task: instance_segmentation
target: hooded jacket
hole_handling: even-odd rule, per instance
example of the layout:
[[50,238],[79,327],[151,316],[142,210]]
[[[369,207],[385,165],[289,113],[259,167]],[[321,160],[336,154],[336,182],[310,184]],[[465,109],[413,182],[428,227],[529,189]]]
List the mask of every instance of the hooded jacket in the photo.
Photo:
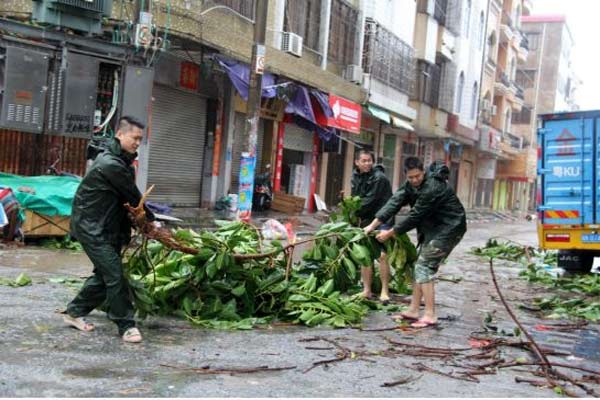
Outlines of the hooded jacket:
[[453,243],[466,232],[466,214],[463,206],[451,187],[447,183],[450,169],[438,160],[430,165],[422,183],[418,188],[413,187],[408,181],[398,190],[380,211],[375,216],[381,221],[386,221],[393,217],[404,205],[410,205],[411,209],[408,216],[399,221],[394,227],[396,234],[403,234],[415,228],[425,244],[434,239],[439,240],[443,246]]
[[359,169],[354,169],[351,181],[351,195],[361,197],[361,207],[357,214],[361,221],[361,225],[367,225],[374,219],[377,212],[388,201],[392,195],[391,185],[388,179],[384,174],[385,170],[383,166],[379,164],[374,166],[368,173],[360,173]]
[[[119,140],[115,139],[109,143],[108,148],[98,155],[77,189],[73,203],[73,209],[71,219],[71,234],[80,241],[91,243],[107,243],[117,246],[129,243],[131,236],[131,223],[128,217],[124,204],[128,203],[133,206],[137,206],[142,196],[135,183],[135,176],[132,164],[137,154],[130,154],[122,150]],[[146,207],[147,219],[154,220],[153,215]]]

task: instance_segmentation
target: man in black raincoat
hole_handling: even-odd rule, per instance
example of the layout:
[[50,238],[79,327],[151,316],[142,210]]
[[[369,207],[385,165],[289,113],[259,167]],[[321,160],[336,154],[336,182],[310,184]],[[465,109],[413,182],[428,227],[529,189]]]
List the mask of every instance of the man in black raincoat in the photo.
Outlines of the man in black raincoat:
[[[141,199],[141,194],[135,184],[135,177],[132,163],[137,156],[136,152],[142,140],[144,124],[130,117],[124,117],[120,119],[115,138],[110,142],[108,148],[98,155],[78,188],[74,199],[71,220],[71,233],[81,244],[94,266],[93,275],[87,279],[77,296],[68,304],[64,320],[69,325],[86,332],[94,330],[94,325],[82,318],[104,303],[107,309],[107,317],[117,325],[119,334],[127,342],[134,343],[141,342],[142,336],[135,326],[133,306],[127,281],[124,275],[120,252],[123,246],[127,245],[131,238],[131,224],[124,205],[126,203],[136,207]],[[153,220],[153,214],[146,208],[146,215],[149,220]]]
[[[356,152],[355,161],[355,167],[351,182],[351,195],[361,197],[361,207],[356,214],[360,219],[362,228],[374,219],[377,212],[388,200],[392,194],[391,185],[384,173],[384,167],[380,165],[373,165],[373,156],[369,151],[361,150]],[[390,269],[386,254],[382,251],[379,261],[379,269],[382,289],[381,289],[380,300],[385,303],[389,302],[389,291]],[[361,266],[361,276],[363,284],[363,289],[362,296],[369,299],[372,295],[371,290],[373,271],[372,267]],[[380,226],[381,229],[389,229],[392,225]]]
[[[424,327],[437,324],[433,279],[440,265],[462,238],[466,230],[466,214],[463,206],[451,187],[447,183],[449,169],[440,161],[433,163],[426,175],[421,161],[415,157],[408,157],[404,164],[407,181],[377,214],[372,223],[365,227],[365,232],[370,232],[396,214],[405,205],[412,206],[409,215],[400,221],[391,229],[383,231],[376,236],[382,243],[396,234],[402,234],[416,228],[419,239],[419,255],[414,268],[413,296],[408,311],[399,314],[399,318],[419,321],[411,324],[415,327]],[[419,319],[419,310],[422,296],[425,302],[424,315]]]

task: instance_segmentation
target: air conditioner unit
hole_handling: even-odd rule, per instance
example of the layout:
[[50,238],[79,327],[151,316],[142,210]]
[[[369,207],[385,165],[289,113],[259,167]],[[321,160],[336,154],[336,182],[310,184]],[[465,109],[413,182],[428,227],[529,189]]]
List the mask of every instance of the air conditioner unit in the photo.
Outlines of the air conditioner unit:
[[347,66],[344,72],[344,78],[349,81],[351,82],[358,83],[362,83],[363,73],[361,66],[352,64],[351,65],[347,65]]
[[295,33],[289,32],[282,32],[282,39],[281,50],[285,52],[289,53],[298,57],[302,57],[303,42],[303,38]]
[[497,106],[495,105],[494,104],[491,108],[491,115],[494,116],[496,115],[497,111]]
[[490,100],[486,99],[483,99],[481,105],[482,110],[488,111],[489,110],[490,110],[491,103]]

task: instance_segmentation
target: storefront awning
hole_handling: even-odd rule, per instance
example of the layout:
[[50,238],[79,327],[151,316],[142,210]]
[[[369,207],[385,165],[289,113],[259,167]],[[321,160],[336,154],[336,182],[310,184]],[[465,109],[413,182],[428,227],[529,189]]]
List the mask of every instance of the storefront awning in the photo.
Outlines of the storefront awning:
[[400,128],[408,131],[413,132],[415,131],[414,127],[408,122],[400,118],[396,117],[392,115],[391,117],[392,121],[392,125],[397,128]]
[[368,105],[368,110],[372,115],[385,122],[389,124],[390,124],[390,121],[391,115],[387,112],[379,108],[372,105]]
[[[248,100],[249,90],[250,69],[248,65],[238,61],[232,60],[219,56],[215,56],[216,59],[224,70],[225,70],[235,88],[242,98],[246,101]],[[262,78],[262,97],[268,98],[272,98],[276,96],[275,76],[265,72]]]

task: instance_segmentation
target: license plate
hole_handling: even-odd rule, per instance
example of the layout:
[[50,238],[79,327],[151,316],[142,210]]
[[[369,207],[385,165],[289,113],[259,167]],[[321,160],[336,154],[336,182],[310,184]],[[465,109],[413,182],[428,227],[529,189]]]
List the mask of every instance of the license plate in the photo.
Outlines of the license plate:
[[583,234],[581,237],[582,242],[600,242],[600,234]]

